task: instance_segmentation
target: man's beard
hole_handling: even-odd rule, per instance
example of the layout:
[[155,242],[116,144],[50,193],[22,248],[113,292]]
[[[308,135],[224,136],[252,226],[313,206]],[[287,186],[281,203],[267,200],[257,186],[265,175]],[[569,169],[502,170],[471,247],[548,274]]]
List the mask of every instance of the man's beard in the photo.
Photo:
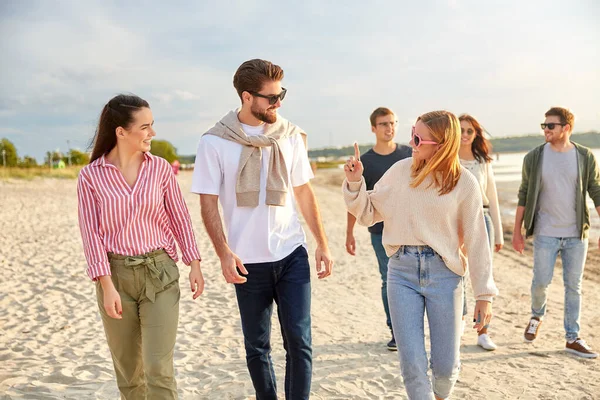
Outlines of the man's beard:
[[270,109],[263,110],[256,108],[252,107],[251,110],[252,115],[256,118],[263,122],[270,124],[275,123],[277,119],[277,114],[275,113],[266,113],[268,112],[266,111]]

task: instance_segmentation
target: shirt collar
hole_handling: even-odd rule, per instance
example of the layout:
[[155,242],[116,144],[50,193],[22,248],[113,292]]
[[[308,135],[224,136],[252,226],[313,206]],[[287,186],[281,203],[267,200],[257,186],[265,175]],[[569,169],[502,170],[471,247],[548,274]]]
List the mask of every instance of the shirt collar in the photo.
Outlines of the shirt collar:
[[[114,166],[114,165],[108,163],[107,164],[105,156],[107,155],[103,155],[93,164],[96,166],[106,167],[107,165]],[[152,160],[151,159],[151,157],[148,151],[143,153],[144,157],[144,162]]]

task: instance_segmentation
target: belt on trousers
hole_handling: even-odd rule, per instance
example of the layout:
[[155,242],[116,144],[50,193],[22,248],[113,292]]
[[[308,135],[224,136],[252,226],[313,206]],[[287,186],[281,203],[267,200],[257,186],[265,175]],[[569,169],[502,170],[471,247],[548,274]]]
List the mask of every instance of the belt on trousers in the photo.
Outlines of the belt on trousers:
[[162,291],[165,285],[160,278],[161,274],[156,265],[156,261],[155,257],[150,257],[142,255],[138,256],[127,256],[124,260],[124,265],[128,267],[133,267],[143,265],[145,270],[145,276],[146,280],[145,285],[145,295],[153,304],[155,301],[156,292]]

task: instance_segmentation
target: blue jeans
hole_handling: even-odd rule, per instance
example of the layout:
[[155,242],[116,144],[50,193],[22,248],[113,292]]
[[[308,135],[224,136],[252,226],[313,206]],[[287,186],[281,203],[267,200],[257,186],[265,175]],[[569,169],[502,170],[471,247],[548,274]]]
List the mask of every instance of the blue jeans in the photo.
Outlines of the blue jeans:
[[379,271],[381,276],[382,283],[381,290],[381,295],[385,313],[386,315],[386,323],[389,328],[392,329],[392,325],[389,308],[387,292],[387,282],[388,266],[389,258],[386,253],[384,247],[382,243],[382,234],[371,233],[371,242],[376,255],[379,267]]
[[[484,219],[487,233],[487,237],[492,257],[494,253],[495,249],[495,233],[493,223],[491,217],[487,208],[484,208]],[[464,300],[463,305],[463,316],[467,316],[468,312],[467,302],[466,295],[463,295]],[[463,290],[466,280],[464,278],[463,283]],[[484,327],[484,328],[488,328],[489,324]]]
[[312,348],[310,307],[311,303],[310,270],[307,251],[301,245],[284,259],[275,262],[244,264],[248,272],[246,283],[235,285],[245,345],[247,366],[256,392],[256,400],[277,399],[277,390],[273,364],[270,353],[271,319],[274,301],[277,305],[277,310],[286,354],[285,399],[308,399],[310,394],[312,371]]
[[[448,269],[441,257],[428,246],[402,246],[398,252],[390,258],[388,269],[388,296],[394,332],[397,340],[401,371],[407,393],[410,399],[434,399],[434,394],[441,398],[447,398],[451,393],[459,374],[460,366],[460,329],[463,298],[462,277]],[[427,312],[430,333],[431,351],[430,363],[432,371],[433,384],[427,375],[428,363],[425,346],[424,319],[424,312]]]
[[588,239],[582,240],[576,237],[560,238],[536,235],[533,242],[534,248],[534,256],[533,279],[531,288],[532,306],[532,315],[542,319],[546,312],[547,288],[551,282],[558,253],[560,252],[563,266],[563,278],[565,290],[564,322],[565,336],[567,340],[573,340],[578,337],[580,328],[581,293],[582,287],[582,280],[588,245]]

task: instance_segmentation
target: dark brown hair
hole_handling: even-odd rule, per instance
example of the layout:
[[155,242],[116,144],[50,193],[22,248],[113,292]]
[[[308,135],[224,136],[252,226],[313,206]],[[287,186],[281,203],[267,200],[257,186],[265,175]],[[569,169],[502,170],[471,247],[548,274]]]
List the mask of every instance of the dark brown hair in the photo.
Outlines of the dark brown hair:
[[370,122],[372,127],[376,127],[376,120],[378,117],[390,115],[394,115],[394,114],[389,108],[383,107],[378,107],[371,113],[370,118]]
[[569,110],[565,108],[561,107],[553,107],[545,113],[545,117],[551,116],[555,116],[559,117],[562,124],[569,124],[572,132],[574,124],[574,117],[573,113]]
[[463,114],[459,116],[459,121],[465,121],[471,124],[475,130],[476,136],[472,144],[471,148],[474,156],[477,161],[481,163],[487,162],[491,162],[492,158],[488,155],[491,151],[491,144],[483,135],[483,129],[479,122],[472,116],[468,114]]
[[108,153],[115,147],[117,142],[116,135],[116,128],[121,127],[128,129],[134,120],[134,114],[142,108],[149,108],[148,102],[138,96],[132,95],[119,94],[110,100],[103,108],[99,120],[98,126],[92,141],[93,145],[93,149],[90,159],[90,163]]
[[233,84],[241,100],[243,91],[258,93],[266,82],[271,81],[280,81],[283,79],[284,75],[283,69],[279,66],[265,60],[259,59],[253,59],[245,62],[238,68],[233,78]]

